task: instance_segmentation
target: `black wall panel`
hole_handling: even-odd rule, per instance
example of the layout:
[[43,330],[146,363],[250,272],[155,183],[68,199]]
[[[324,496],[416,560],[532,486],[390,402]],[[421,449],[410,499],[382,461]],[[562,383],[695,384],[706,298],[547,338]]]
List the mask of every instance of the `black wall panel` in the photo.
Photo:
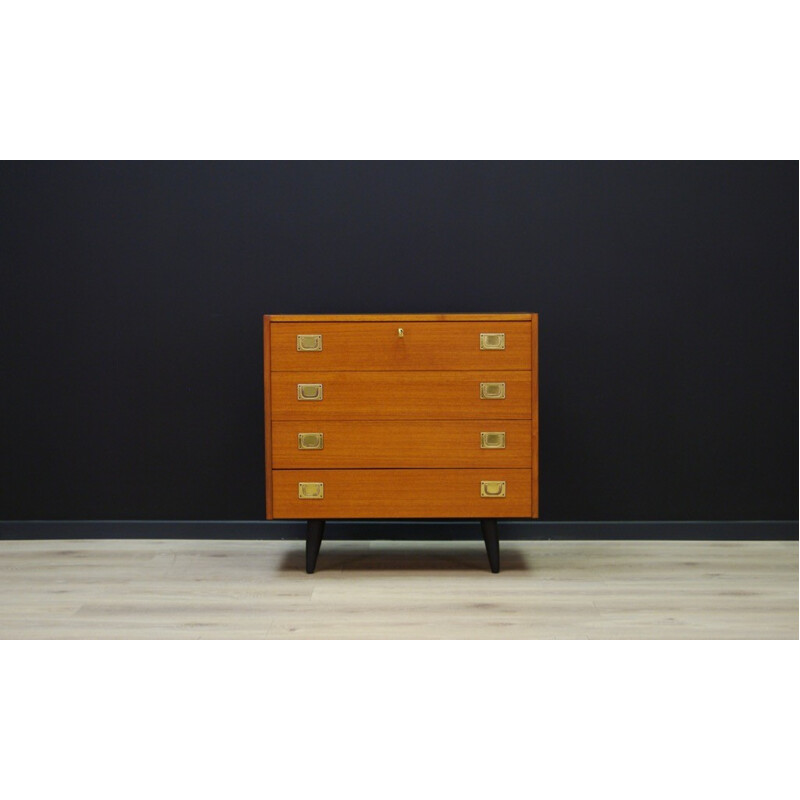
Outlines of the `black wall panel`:
[[0,173],[0,519],[263,519],[262,313],[538,311],[540,315],[541,509],[544,520],[797,519],[798,502],[798,163],[574,163],[4,163]]

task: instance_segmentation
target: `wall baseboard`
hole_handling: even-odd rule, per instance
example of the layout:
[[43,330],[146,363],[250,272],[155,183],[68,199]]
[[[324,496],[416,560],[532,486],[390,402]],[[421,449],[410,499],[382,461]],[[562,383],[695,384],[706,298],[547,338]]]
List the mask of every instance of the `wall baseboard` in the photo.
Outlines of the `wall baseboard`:
[[[305,523],[289,521],[236,521],[90,520],[28,520],[22,521],[0,521],[0,540],[50,539],[165,539],[296,540],[305,538]],[[798,541],[798,520],[769,520],[765,521],[598,521],[559,522],[500,521],[500,537],[504,540],[540,540],[553,539],[576,540],[770,540]],[[332,521],[326,527],[325,538],[329,540],[476,540],[482,538],[477,521],[427,521]]]

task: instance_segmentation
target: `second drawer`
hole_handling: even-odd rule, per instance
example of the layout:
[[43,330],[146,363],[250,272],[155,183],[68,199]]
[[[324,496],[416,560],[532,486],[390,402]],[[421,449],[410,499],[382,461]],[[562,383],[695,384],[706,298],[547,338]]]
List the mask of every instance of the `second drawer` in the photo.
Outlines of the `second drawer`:
[[531,468],[531,422],[527,420],[352,421],[320,421],[313,422],[293,421],[273,421],[272,426],[272,444],[273,468],[280,469],[316,467],[359,468],[407,468],[480,467],[486,465]]
[[328,419],[351,420],[425,419],[530,419],[532,415],[531,390],[531,371],[499,371],[486,369],[481,371],[344,372],[273,372],[271,379],[272,420],[317,420]]

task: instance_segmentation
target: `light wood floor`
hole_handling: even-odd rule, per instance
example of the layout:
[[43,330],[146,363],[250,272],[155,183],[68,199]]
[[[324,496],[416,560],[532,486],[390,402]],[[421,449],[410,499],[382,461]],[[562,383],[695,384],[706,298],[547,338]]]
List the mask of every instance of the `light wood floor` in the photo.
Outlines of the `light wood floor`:
[[65,540],[61,541],[0,541],[0,638],[215,638],[454,638],[458,639],[601,638],[798,638],[798,542],[559,541],[501,542],[501,574],[490,574],[482,542],[324,542],[315,575],[305,575],[303,543],[295,541]]

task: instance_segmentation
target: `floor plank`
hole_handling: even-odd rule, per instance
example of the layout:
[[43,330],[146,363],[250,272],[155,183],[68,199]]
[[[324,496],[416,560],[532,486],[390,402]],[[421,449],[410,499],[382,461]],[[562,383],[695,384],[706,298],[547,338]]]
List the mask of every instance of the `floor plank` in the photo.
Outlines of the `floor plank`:
[[183,639],[187,638],[332,639],[543,639],[798,639],[798,542],[574,541],[505,542],[501,546],[501,574],[491,575],[482,542],[324,542],[315,575],[305,575],[303,543],[294,541],[118,540],[0,541],[0,639]]

